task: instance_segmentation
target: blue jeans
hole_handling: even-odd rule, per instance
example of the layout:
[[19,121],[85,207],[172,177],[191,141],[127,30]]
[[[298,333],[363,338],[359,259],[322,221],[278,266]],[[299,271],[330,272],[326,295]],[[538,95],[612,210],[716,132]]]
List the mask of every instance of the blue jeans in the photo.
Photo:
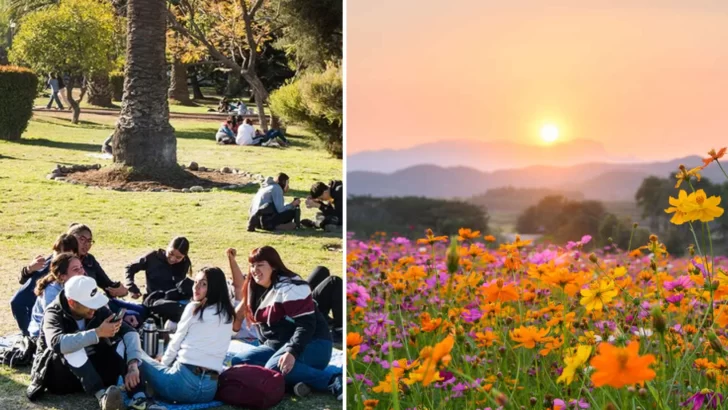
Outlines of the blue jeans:
[[127,309],[126,315],[135,315],[138,317],[145,318],[147,314],[147,308],[143,305],[125,301],[120,299],[111,299],[109,302],[109,307],[112,312],[117,313],[122,307]]
[[29,336],[28,327],[31,320],[32,309],[37,297],[34,292],[34,290],[39,279],[45,276],[46,272],[39,271],[34,273],[32,277],[27,281],[20,288],[15,294],[10,301],[11,310],[20,330],[24,336]]
[[[331,358],[333,344],[330,340],[316,339],[308,343],[303,353],[296,360],[293,369],[284,377],[287,385],[293,385],[302,381],[312,388],[319,391],[327,391],[331,379],[335,374],[325,370]],[[245,364],[263,366],[274,371],[281,372],[278,366],[278,360],[287,351],[285,345],[277,351],[265,345],[261,345],[232,357],[232,365]]]
[[207,403],[214,399],[217,390],[218,380],[211,380],[210,374],[195,375],[191,369],[177,361],[170,367],[165,366],[143,353],[141,357],[142,361],[140,372],[149,385],[154,389],[155,398],[170,402],[184,403],[188,404],[195,403]]
[[270,129],[270,130],[266,132],[265,136],[269,139],[276,138],[278,138],[285,142],[287,145],[288,141],[280,130],[276,129]]
[[62,91],[51,91],[51,96],[49,101],[47,105],[48,110],[49,109],[51,108],[54,101],[55,101],[59,108],[62,109],[64,108],[60,100],[58,94]]

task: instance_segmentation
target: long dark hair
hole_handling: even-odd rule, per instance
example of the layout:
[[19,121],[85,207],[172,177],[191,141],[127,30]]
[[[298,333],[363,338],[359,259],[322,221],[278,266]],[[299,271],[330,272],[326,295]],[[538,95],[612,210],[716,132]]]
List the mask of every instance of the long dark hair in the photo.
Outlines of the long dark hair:
[[55,255],[51,262],[49,273],[37,282],[34,292],[36,296],[41,296],[47,286],[54,282],[59,281],[61,275],[67,274],[71,261],[78,258],[77,255],[70,252],[66,252]]
[[65,233],[59,236],[54,244],[52,249],[57,253],[70,252],[77,255],[78,253],[78,242],[74,235],[69,234]]
[[[266,261],[272,268],[271,281],[271,287],[278,281],[280,276],[289,277],[296,277],[298,275],[286,267],[277,251],[272,246],[264,246],[252,250],[248,258],[250,264]],[[255,282],[250,273],[248,273],[245,280],[243,287],[242,303],[245,307],[245,315],[249,323],[254,323],[253,310],[253,304],[257,297],[265,291],[265,288]]]
[[198,313],[201,321],[203,318],[203,313],[206,308],[210,306],[217,306],[216,315],[221,316],[225,316],[225,323],[231,323],[235,316],[235,312],[231,301],[229,289],[226,280],[224,272],[220,268],[214,267],[205,267],[200,270],[204,274],[207,281],[207,290],[206,299],[204,304],[200,304],[194,309],[194,314]]

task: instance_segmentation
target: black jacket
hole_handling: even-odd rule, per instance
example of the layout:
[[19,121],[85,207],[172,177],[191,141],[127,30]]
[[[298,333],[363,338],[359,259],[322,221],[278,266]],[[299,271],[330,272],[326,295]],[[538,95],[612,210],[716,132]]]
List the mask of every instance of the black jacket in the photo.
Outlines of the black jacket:
[[112,281],[101,267],[93,255],[89,254],[82,258],[82,264],[84,268],[86,275],[95,279],[98,287],[105,290],[110,287],[115,288],[119,287],[122,283]]
[[335,216],[339,218],[339,221],[343,221],[343,182],[338,180],[334,180],[329,183],[329,192],[333,200],[331,204],[323,203],[319,208],[322,213],[326,216]]
[[146,294],[150,294],[156,291],[162,291],[166,292],[170,290],[175,289],[178,283],[184,280],[190,268],[191,262],[187,257],[179,263],[172,265],[169,264],[164,250],[160,249],[149,253],[135,262],[126,267],[126,277],[125,286],[133,293],[142,293],[134,281],[134,277],[136,273],[142,270],[146,272]]
[[[44,314],[43,324],[39,338],[43,340],[48,348],[52,349],[56,353],[61,354],[61,339],[63,335],[74,334],[80,332],[77,321],[71,314],[67,299],[65,295],[65,291],[61,291],[57,298],[49,305],[48,305]],[[91,330],[96,328],[108,317],[113,314],[106,306],[96,310],[92,319],[85,321],[85,330]],[[122,338],[125,334],[136,331],[125,322],[122,322],[121,328],[113,339]]]

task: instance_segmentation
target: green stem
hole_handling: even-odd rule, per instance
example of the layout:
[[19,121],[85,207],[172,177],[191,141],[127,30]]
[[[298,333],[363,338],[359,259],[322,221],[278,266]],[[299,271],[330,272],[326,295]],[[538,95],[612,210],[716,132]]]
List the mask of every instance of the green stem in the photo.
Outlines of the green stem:
[[728,179],[728,173],[727,175],[725,171],[717,158],[716,160],[715,158],[715,162],[716,162],[726,178]]

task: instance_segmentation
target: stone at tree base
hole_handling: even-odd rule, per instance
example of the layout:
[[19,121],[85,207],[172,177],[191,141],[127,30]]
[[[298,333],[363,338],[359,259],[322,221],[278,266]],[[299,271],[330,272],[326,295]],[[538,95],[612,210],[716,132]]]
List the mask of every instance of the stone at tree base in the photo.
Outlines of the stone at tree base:
[[187,193],[191,192],[189,188],[185,188],[181,190],[181,192],[186,193]]
[[232,173],[232,170],[228,167],[223,167],[220,171],[222,172],[220,173],[225,173],[227,174]]
[[199,186],[194,186],[190,188],[189,191],[190,192],[196,193],[203,192],[205,191],[203,187]]
[[192,171],[197,171],[199,169],[199,165],[195,162],[194,161],[189,163],[188,169]]

